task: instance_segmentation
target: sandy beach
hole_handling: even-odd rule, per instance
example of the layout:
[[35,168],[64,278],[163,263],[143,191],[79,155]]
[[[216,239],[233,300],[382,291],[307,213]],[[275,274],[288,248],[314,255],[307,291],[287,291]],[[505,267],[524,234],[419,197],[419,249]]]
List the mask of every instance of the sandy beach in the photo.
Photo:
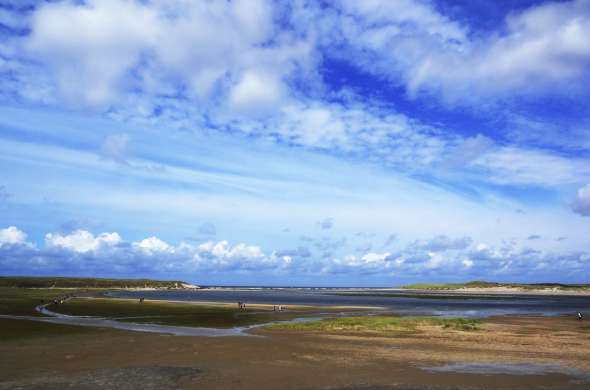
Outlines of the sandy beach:
[[[73,322],[46,323],[36,308],[40,299],[61,292],[52,290],[3,289],[1,302],[5,314],[0,321],[0,389],[248,389],[343,389],[441,389],[587,389],[590,384],[590,323],[572,316],[498,316],[479,319],[442,319],[435,317],[400,317],[391,312],[360,306],[330,306],[288,305],[285,312],[277,313],[270,304],[248,304],[246,310],[240,310],[235,303],[147,300],[141,304],[135,299],[77,296],[47,309],[72,316]],[[179,326],[220,328],[220,332],[200,333],[181,332],[174,335],[168,330]],[[74,325],[78,316],[86,316],[86,326]],[[111,328],[112,321],[130,326],[126,328]],[[11,315],[29,316],[31,320],[7,318]],[[305,316],[310,322],[292,322]],[[239,326],[243,331],[231,332]],[[222,334],[226,337],[208,337]]]
[[[11,357],[0,361],[0,389],[55,389],[68,387],[90,389],[106,388],[113,389],[159,388],[200,389],[492,389],[586,389],[590,379],[590,332],[586,323],[563,317],[500,317],[487,319],[481,329],[473,332],[451,331],[434,327],[404,334],[304,332],[260,329],[253,332],[257,337],[180,337],[90,327],[83,332],[11,340],[0,344],[0,355]],[[468,364],[467,371],[474,370],[473,363],[477,372],[454,372],[453,367]]]

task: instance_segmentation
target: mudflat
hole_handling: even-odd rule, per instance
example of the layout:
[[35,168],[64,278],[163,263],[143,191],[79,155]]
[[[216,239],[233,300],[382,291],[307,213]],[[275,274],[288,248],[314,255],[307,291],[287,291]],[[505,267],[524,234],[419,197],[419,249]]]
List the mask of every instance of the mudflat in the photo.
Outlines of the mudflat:
[[274,327],[254,330],[251,336],[227,337],[185,337],[97,328],[88,328],[40,323],[22,320],[0,319],[0,329],[7,334],[27,326],[38,326],[42,328],[3,339],[0,345],[0,389],[60,389],[65,388],[88,389],[154,389],[158,388],[201,389],[528,389],[587,389],[590,384],[590,324],[567,317],[497,317],[483,320],[476,330],[462,330],[426,324],[409,331],[369,331],[359,328],[322,330]]

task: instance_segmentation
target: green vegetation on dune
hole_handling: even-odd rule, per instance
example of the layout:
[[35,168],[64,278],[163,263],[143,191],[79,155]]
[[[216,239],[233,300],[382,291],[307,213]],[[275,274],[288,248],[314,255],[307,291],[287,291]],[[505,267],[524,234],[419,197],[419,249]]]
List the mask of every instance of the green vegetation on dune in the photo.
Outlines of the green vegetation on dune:
[[479,329],[480,322],[476,320],[460,318],[414,317],[373,316],[359,316],[353,317],[334,318],[310,322],[300,323],[274,324],[266,328],[274,330],[315,331],[319,331],[331,333],[356,333],[371,332],[378,333],[401,332],[412,332],[419,331],[420,327],[429,326],[437,326],[445,329],[467,331],[475,330]]
[[503,283],[480,281],[472,281],[465,283],[453,283],[439,284],[417,283],[404,286],[402,287],[406,289],[423,290],[453,290],[467,288],[496,288],[500,287],[517,288],[525,290],[537,290],[554,289],[568,291],[579,291],[590,290],[590,285],[586,284],[572,284],[550,283],[535,283],[531,284],[511,283]]
[[326,295],[349,296],[372,297],[406,298],[423,299],[455,300],[511,300],[526,299],[525,297],[521,298],[512,296],[508,297],[504,297],[496,295],[492,296],[488,295],[472,294],[443,294],[439,293],[425,294],[415,294],[399,293],[391,292],[393,293],[367,292],[369,293],[362,292],[358,293],[354,292],[351,293],[347,292],[339,292],[337,293],[331,293]]
[[165,281],[145,279],[117,279],[95,278],[54,277],[38,277],[0,276],[0,287],[42,288],[174,288],[179,287],[185,282],[177,281]]

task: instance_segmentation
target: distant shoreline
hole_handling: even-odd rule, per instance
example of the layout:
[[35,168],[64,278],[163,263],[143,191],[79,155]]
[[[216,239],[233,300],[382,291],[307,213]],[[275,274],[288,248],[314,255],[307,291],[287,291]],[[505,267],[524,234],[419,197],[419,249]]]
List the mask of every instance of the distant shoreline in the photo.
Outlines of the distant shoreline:
[[411,292],[420,292],[432,294],[455,294],[476,295],[480,294],[493,295],[528,295],[559,296],[590,296],[590,290],[583,290],[579,291],[573,290],[558,290],[536,289],[511,288],[509,287],[491,287],[489,288],[472,288],[444,289],[437,290],[435,289],[393,289],[390,291]]
[[538,283],[531,284],[515,283],[501,283],[481,281],[475,281],[463,283],[450,283],[436,284],[420,283],[399,287],[309,286],[262,286],[196,285],[181,281],[141,279],[118,279],[75,277],[40,277],[18,276],[0,276],[0,286],[5,287],[40,289],[44,288],[70,290],[116,290],[139,291],[237,291],[241,290],[248,291],[303,290],[323,292],[384,292],[404,294],[459,295],[491,295],[504,296],[509,295],[520,296],[527,295],[550,296],[590,296],[590,284]]

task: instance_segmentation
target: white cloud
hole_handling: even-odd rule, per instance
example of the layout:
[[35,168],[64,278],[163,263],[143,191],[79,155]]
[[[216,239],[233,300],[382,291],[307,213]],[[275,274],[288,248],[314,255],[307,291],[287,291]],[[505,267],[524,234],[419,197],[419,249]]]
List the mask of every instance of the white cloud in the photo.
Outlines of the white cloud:
[[371,252],[366,254],[362,257],[362,261],[366,264],[384,263],[389,256],[390,256],[390,252],[380,253],[373,253]]
[[[224,274],[253,272],[257,274],[296,273],[301,276],[324,278],[328,275],[349,275],[353,277],[375,275],[382,277],[419,279],[430,276],[467,280],[474,278],[519,280],[524,275],[533,280],[554,275],[557,270],[564,279],[576,279],[587,268],[589,256],[587,252],[551,252],[514,244],[495,246],[472,242],[468,245],[446,245],[427,248],[411,243],[394,252],[369,252],[361,256],[349,255],[338,257],[319,257],[302,248],[292,251],[275,251],[268,257],[260,247],[242,243],[232,246],[225,240],[217,242],[211,241],[195,246],[184,243],[171,245],[153,236],[138,242],[127,243],[116,233],[103,233],[95,237],[87,231],[77,231],[67,235],[46,235],[46,248],[38,248],[25,242],[26,234],[15,227],[0,230],[0,266],[5,272],[89,274],[104,273],[111,275],[168,274],[181,279],[218,273]],[[448,238],[448,242],[467,241],[463,238]],[[437,237],[423,242],[441,241]]]
[[578,189],[575,200],[572,205],[572,209],[574,212],[583,216],[590,216],[590,184],[588,184]]
[[[390,1],[384,0],[373,0],[360,2],[352,0],[345,0],[338,2],[346,17],[352,17],[356,23],[362,25],[345,25],[344,30],[348,39],[362,42],[374,49],[382,49],[404,36],[413,34],[445,43],[456,41],[461,41],[465,39],[465,29],[459,24],[450,20],[438,12],[429,4],[423,1],[409,0]],[[349,18],[344,19],[350,23]]]
[[67,249],[76,252],[81,253],[98,250],[102,247],[114,246],[118,244],[122,241],[118,233],[103,233],[96,237],[90,232],[83,230],[77,230],[67,235],[64,235],[48,233],[45,237],[45,242],[48,247],[54,247]]
[[9,227],[4,229],[0,229],[0,246],[9,245],[22,244],[26,242],[27,234],[14,226]]
[[262,73],[249,71],[245,73],[237,84],[233,86],[230,92],[229,99],[230,107],[239,113],[246,113],[252,115],[258,115],[268,113],[274,111],[284,92],[284,87],[282,83],[276,76]]
[[551,152],[538,149],[529,149],[510,146],[491,149],[471,162],[470,166],[487,172],[491,181],[500,184],[518,184],[550,186],[568,184],[575,184],[590,177],[590,166],[587,160],[582,158],[567,158]]
[[159,16],[151,9],[134,1],[100,0],[82,4],[71,2],[63,2],[46,4],[34,12],[31,28],[32,32],[25,44],[27,51],[51,67],[56,77],[58,86],[65,97],[72,102],[80,102],[92,105],[108,103],[116,96],[127,71],[137,64],[144,49],[149,45],[155,42],[159,34]]
[[200,256],[212,256],[219,259],[239,259],[243,260],[262,259],[266,256],[258,246],[250,246],[242,243],[230,248],[228,240],[216,242],[210,241],[199,245],[197,255]]
[[330,12],[320,7],[300,12],[314,22],[309,24],[320,26],[316,34],[323,38],[323,45],[367,71],[388,79],[394,84],[404,83],[409,93],[415,95],[423,91],[438,92],[448,101],[464,103],[488,98],[521,95],[537,91],[556,92],[556,82],[566,83],[587,74],[590,63],[590,46],[586,44],[586,38],[590,32],[590,1],[578,0],[537,5],[509,15],[501,29],[482,34],[446,17],[429,2],[413,0],[395,1],[373,0],[364,2],[344,1],[337,3],[338,12]]
[[70,103],[99,106],[118,102],[132,88],[149,95],[166,94],[182,94],[195,100],[223,96],[231,90],[229,98],[232,106],[242,111],[259,110],[263,107],[274,104],[283,94],[282,78],[287,77],[299,64],[307,62],[310,51],[306,44],[296,40],[285,32],[277,33],[274,18],[273,3],[261,0],[189,2],[181,0],[148,2],[111,0],[92,0],[84,3],[68,2],[44,4],[33,13],[30,36],[25,38],[24,47],[33,59],[49,66],[61,93]]
[[164,252],[168,251],[172,248],[169,244],[154,236],[152,236],[132,245],[136,247],[145,252],[150,254],[153,253]]

